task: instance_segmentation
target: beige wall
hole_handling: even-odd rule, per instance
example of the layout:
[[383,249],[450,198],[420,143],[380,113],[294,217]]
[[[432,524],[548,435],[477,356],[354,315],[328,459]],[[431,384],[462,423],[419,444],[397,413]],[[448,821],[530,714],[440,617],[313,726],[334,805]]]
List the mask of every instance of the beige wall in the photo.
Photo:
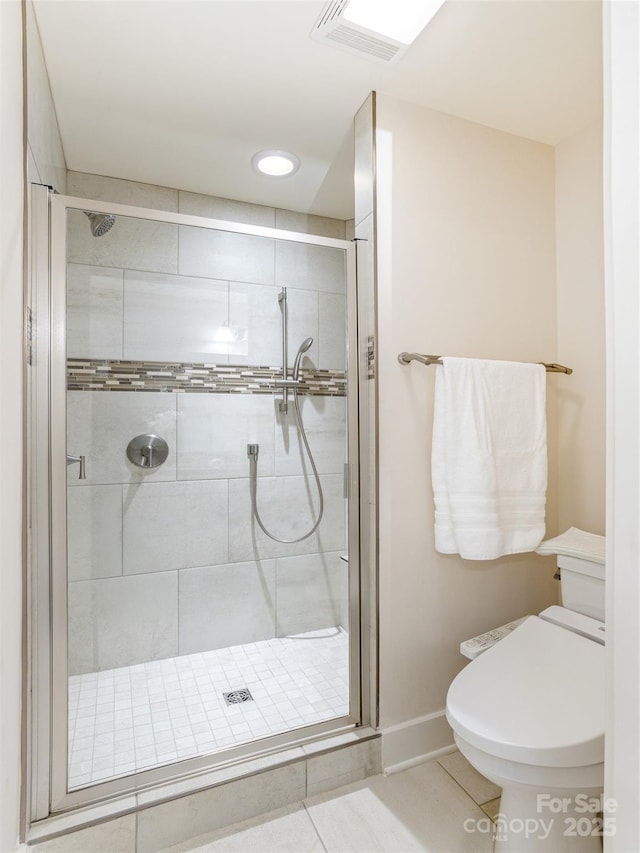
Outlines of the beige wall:
[[558,383],[558,425],[559,445],[558,468],[558,521],[560,530],[573,526],[604,535],[605,497],[605,344],[602,167],[602,125],[597,123],[561,143],[555,150],[556,192],[556,246],[558,333],[558,360],[575,368],[569,381]]
[[[379,96],[377,102],[377,183],[379,331],[380,552],[380,703],[382,728],[398,736],[386,738],[385,767],[443,745],[450,736],[441,720],[447,688],[464,661],[457,648],[462,640],[556,601],[553,561],[528,554],[487,562],[471,562],[434,552],[430,456],[434,370],[420,365],[400,366],[396,357],[401,350],[535,362],[557,360],[554,230],[554,149],[447,115]],[[548,376],[550,460],[547,533],[556,534],[556,388],[571,382],[569,376]]]
[[17,846],[20,787],[21,640],[22,548],[22,381],[23,203],[24,161],[22,131],[22,87],[21,6],[17,0],[0,3],[0,54],[2,58],[2,73],[0,77],[0,185],[3,189],[0,193],[0,445],[3,449],[0,480],[0,818],[0,852],[13,851]]
[[28,88],[27,100],[28,122],[27,165],[29,182],[46,184],[52,186],[59,192],[64,193],[66,189],[66,163],[53,101],[38,28],[31,0],[27,0],[24,6],[25,14],[27,74]]

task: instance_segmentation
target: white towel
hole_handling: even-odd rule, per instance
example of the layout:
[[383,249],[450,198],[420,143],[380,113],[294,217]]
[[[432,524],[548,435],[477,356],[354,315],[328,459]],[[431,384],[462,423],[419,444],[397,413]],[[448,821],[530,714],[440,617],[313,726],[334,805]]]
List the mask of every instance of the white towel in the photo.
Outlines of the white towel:
[[443,366],[437,366],[432,455],[432,479],[435,502],[435,549],[442,553],[458,553],[466,559],[494,559],[503,555],[532,551],[540,544],[545,532],[545,507],[547,475],[546,418],[546,373],[544,365],[443,357]]
[[543,555],[565,555],[584,559],[604,565],[605,561],[605,547],[606,541],[604,536],[590,533],[577,528],[571,527],[561,535],[544,541],[535,549],[537,553]]

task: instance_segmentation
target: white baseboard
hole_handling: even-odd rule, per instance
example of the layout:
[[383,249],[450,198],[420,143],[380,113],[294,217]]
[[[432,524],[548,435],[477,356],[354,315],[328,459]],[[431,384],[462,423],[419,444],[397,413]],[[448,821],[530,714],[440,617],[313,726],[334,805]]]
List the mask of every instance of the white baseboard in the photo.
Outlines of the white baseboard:
[[446,719],[444,709],[436,712],[416,718],[382,729],[382,766],[385,774],[391,774],[436,758],[455,749],[452,731]]

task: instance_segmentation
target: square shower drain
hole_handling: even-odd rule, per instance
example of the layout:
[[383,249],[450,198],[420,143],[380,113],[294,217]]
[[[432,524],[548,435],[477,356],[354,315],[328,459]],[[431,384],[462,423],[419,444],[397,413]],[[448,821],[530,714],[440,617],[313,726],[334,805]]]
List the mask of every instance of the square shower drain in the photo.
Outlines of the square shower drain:
[[248,688],[243,688],[227,692],[223,692],[223,697],[227,705],[240,704],[249,701],[253,701],[253,698]]

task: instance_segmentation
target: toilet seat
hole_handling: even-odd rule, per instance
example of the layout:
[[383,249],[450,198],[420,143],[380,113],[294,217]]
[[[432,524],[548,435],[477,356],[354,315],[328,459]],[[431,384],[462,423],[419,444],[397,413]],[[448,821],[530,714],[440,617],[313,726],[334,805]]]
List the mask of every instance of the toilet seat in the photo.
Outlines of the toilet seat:
[[500,758],[537,766],[558,767],[576,767],[602,763],[604,753],[604,646],[535,616],[531,616],[510,634],[463,669],[451,684],[447,698],[447,718],[454,731],[476,748]]

